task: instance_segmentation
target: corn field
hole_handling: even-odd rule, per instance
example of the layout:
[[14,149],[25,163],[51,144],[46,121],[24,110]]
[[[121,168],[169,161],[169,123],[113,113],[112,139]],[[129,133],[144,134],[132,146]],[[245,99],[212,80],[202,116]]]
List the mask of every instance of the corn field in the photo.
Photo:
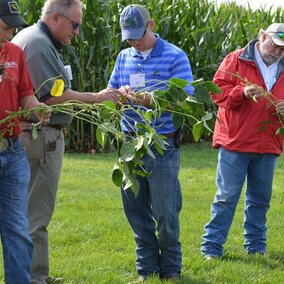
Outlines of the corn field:
[[[65,62],[72,65],[73,75],[73,89],[81,91],[98,91],[105,88],[119,51],[127,46],[127,42],[122,44],[119,23],[119,15],[124,7],[132,3],[142,4],[147,6],[156,24],[155,31],[163,38],[182,48],[187,54],[190,60],[195,79],[203,78],[210,81],[216,69],[225,55],[234,50],[247,44],[249,40],[258,37],[259,28],[265,28],[273,22],[284,22],[283,11],[279,8],[273,11],[260,9],[256,11],[239,7],[234,3],[224,4],[217,6],[215,2],[211,2],[207,0],[160,0],[134,1],[124,0],[120,1],[84,0],[85,9],[80,36],[73,40],[73,44],[64,48],[63,57]],[[94,139],[94,126],[85,124],[81,121],[74,119],[72,126],[66,130],[66,144],[67,150],[86,151],[99,147]],[[33,24],[38,20],[44,0],[23,0],[18,2],[24,17],[29,24]]]

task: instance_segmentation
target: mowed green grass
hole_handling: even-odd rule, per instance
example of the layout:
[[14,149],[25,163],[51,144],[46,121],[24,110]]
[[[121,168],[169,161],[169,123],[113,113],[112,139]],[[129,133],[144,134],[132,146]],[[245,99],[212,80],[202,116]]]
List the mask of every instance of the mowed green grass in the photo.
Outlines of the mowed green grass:
[[[137,275],[135,269],[135,245],[131,231],[123,212],[120,196],[120,191],[110,180],[116,154],[74,154],[66,153],[60,182],[56,210],[52,221],[49,227],[50,243],[50,258],[51,276],[63,276],[66,283],[71,284],[124,283],[136,279]],[[201,238],[204,226],[210,220],[210,208],[215,192],[215,173],[217,161],[217,151],[212,149],[210,144],[204,143],[181,147],[181,163],[180,180],[183,192],[183,208],[180,215],[181,223],[181,237],[183,256],[182,283],[284,283],[284,250],[283,239],[284,231],[283,224],[284,204],[282,200],[284,196],[283,177],[284,159],[280,156],[274,181],[274,192],[270,210],[268,216],[268,253],[266,257],[246,255],[243,248],[243,192],[225,248],[225,253],[223,259],[210,262],[204,261],[200,251]],[[161,283],[158,278],[153,278],[146,283]],[[3,280],[3,268],[1,274]]]

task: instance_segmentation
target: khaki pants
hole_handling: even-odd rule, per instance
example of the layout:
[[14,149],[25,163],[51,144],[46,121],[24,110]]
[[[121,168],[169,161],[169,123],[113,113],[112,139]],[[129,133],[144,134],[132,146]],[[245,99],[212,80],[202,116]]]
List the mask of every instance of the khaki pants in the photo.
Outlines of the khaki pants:
[[28,207],[29,213],[30,235],[33,241],[34,247],[32,263],[32,283],[36,284],[45,283],[49,273],[49,260],[48,237],[48,232],[47,228],[51,220],[54,211],[57,191],[64,151],[64,138],[63,131],[47,126],[41,128],[38,132],[39,136],[34,142],[31,138],[26,124],[22,127],[24,131],[20,136],[20,139],[26,151],[30,166],[31,172],[31,176]]

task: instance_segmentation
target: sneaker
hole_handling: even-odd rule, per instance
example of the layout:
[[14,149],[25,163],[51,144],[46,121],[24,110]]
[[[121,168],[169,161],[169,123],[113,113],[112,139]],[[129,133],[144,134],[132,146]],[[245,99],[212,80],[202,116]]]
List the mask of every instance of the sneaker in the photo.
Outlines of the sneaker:
[[147,280],[147,276],[144,276],[140,275],[137,280],[131,281],[126,284],[136,284],[145,282]]
[[46,281],[47,284],[52,284],[63,283],[64,279],[63,277],[48,277]]
[[217,260],[221,258],[221,256],[213,255],[205,255],[204,259],[208,261]]

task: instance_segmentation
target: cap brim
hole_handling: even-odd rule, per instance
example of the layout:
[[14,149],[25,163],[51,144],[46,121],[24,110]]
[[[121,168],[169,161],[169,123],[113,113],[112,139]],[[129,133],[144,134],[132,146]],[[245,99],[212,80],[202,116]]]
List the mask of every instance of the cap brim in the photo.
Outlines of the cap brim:
[[7,16],[1,16],[1,18],[8,26],[13,27],[25,27],[29,26],[27,22],[19,15],[12,15],[14,16],[9,15]]
[[122,41],[133,39],[131,40],[138,40],[142,38],[145,31],[145,27],[143,26],[144,27],[133,29],[128,29],[122,30]]
[[273,36],[271,38],[274,44],[278,46],[284,47],[284,41],[282,41],[282,40],[277,38]]

